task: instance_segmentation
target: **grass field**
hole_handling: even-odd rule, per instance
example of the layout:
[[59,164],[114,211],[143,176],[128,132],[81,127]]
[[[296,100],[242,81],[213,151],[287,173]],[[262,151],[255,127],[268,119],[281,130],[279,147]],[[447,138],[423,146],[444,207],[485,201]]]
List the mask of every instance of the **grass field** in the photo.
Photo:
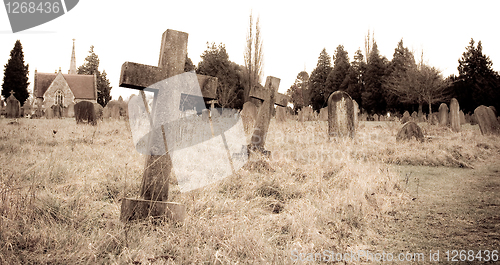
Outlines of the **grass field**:
[[74,119],[35,120],[21,119],[0,119],[0,264],[252,264],[293,264],[293,253],[320,253],[324,251],[344,252],[371,249],[385,241],[386,222],[413,202],[415,195],[404,180],[409,173],[393,165],[435,168],[434,174],[445,174],[451,170],[470,170],[500,157],[499,137],[481,135],[478,126],[463,125],[461,133],[452,133],[449,129],[420,123],[428,140],[423,143],[413,141],[398,143],[394,139],[401,124],[393,122],[361,122],[355,140],[327,140],[327,122],[289,122],[278,124],[272,119],[266,145],[273,154],[266,166],[244,167],[235,174],[209,186],[183,194],[172,189],[171,200],[187,205],[187,216],[183,225],[149,220],[128,224],[119,222],[121,198],[138,196],[145,158],[135,151],[127,122],[123,120],[105,120],[96,126],[76,125]]

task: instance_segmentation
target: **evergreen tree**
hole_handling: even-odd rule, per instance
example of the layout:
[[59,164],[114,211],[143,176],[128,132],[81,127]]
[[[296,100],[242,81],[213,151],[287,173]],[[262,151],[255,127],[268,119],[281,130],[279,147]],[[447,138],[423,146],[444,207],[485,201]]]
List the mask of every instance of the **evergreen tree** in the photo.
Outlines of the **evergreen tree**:
[[[402,104],[416,104],[418,94],[412,86],[417,85],[410,82],[411,77],[415,77],[412,81],[416,82],[416,71],[417,65],[416,65],[413,53],[406,47],[404,47],[403,40],[401,39],[394,51],[393,58],[390,63],[386,82],[384,86],[385,90],[387,91],[385,100],[386,100],[388,109],[403,109],[406,107]],[[422,104],[422,101],[418,102]]]
[[320,54],[316,68],[313,70],[309,79],[310,100],[312,106],[315,111],[319,111],[323,107],[327,105],[326,101],[328,96],[326,89],[326,81],[329,75],[332,70],[331,61],[330,57],[326,51],[326,49],[323,49]]
[[364,79],[365,83],[365,90],[362,94],[362,103],[364,108],[368,111],[372,113],[383,113],[386,109],[385,94],[383,90],[383,85],[387,67],[388,63],[387,59],[379,54],[378,48],[376,42],[373,42],[373,46],[371,48],[370,56],[369,56],[365,75]]
[[225,47],[222,43],[217,47],[215,43],[209,44],[207,42],[207,50],[205,50],[201,56],[202,59],[199,63],[197,69],[197,73],[200,74],[212,76],[218,78],[217,97],[219,104],[223,107],[238,108],[242,101],[242,97],[244,96],[244,91],[239,90],[244,90],[243,81],[240,76],[245,72],[238,65],[230,61]]
[[301,71],[297,76],[297,77],[293,85],[288,89],[287,94],[288,95],[289,95],[294,106],[293,109],[295,113],[300,109],[305,106],[309,105],[308,87],[308,83],[309,77],[308,73],[304,71]]
[[364,57],[362,53],[361,49],[358,49],[354,55],[354,59],[351,63],[351,67],[349,68],[348,73],[344,82],[348,85],[346,91],[351,97],[354,100],[358,103],[360,109],[362,108],[362,104],[361,95],[364,89],[364,74],[366,70],[366,64],[364,61]]
[[334,65],[332,70],[329,74],[327,78],[326,85],[326,94],[330,95],[332,93],[339,90],[346,91],[348,85],[345,81],[349,71],[350,65],[347,51],[345,51],[343,45],[339,45],[336,49],[334,56]]
[[184,68],[184,72],[196,71],[194,70],[196,70],[196,66],[195,66],[190,58],[186,55],[185,65]]
[[475,43],[472,38],[469,44],[459,61],[458,71],[459,75],[453,84],[455,95],[464,111],[468,111],[472,112],[478,105],[494,106],[498,109],[500,106],[500,89],[499,74],[492,70],[492,66],[493,64],[490,58],[482,53],[482,45],[480,40],[475,48]]
[[23,105],[28,98],[29,94],[27,88],[29,84],[28,79],[29,69],[29,64],[24,65],[24,55],[22,49],[22,44],[18,39],[10,53],[10,58],[5,66],[1,95],[6,99],[11,95],[10,91],[14,91],[14,97]]
[[78,68],[77,73],[82,74],[91,75],[96,74],[97,86],[97,101],[101,106],[105,107],[112,97],[111,98],[110,92],[112,88],[108,79],[107,80],[107,75],[105,71],[101,73],[98,69],[100,60],[94,51],[94,47],[93,44],[90,48],[89,55],[85,59],[84,64]]

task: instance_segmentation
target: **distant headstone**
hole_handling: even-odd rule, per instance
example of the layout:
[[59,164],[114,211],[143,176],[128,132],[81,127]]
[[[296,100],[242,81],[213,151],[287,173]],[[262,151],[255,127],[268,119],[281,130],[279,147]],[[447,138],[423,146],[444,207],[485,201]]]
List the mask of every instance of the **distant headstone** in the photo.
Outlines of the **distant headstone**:
[[11,95],[7,98],[6,103],[6,118],[18,118],[20,115],[20,111],[21,107],[20,106],[20,102],[14,97],[13,93],[15,92],[11,91]]
[[375,121],[379,121],[379,116],[376,114],[373,115],[373,120]]
[[98,103],[93,103],[94,107],[95,118],[101,120],[103,119],[103,107]]
[[439,123],[438,113],[434,113],[430,114],[428,119],[428,123],[432,125],[438,125]]
[[449,118],[450,116],[450,121],[451,129],[455,132],[459,132],[461,128],[460,115],[459,116],[460,110],[458,101],[454,98],[452,98],[450,104],[450,113]]
[[379,117],[379,121],[386,121],[386,116],[384,115],[380,115]]
[[53,118],[62,118],[63,114],[63,110],[61,105],[60,104],[56,104],[51,107],[51,110],[53,114],[52,115]]
[[422,112],[418,112],[417,121],[420,122],[424,122],[425,118],[425,114]]
[[474,113],[476,117],[482,134],[485,135],[500,135],[500,125],[493,110],[490,108],[483,105],[481,105],[475,109]]
[[401,128],[396,136],[396,141],[410,140],[414,138],[418,141],[423,142],[424,140],[424,136],[422,130],[415,122],[411,121],[410,121],[406,123],[405,123],[403,127]]
[[210,119],[210,113],[208,109],[203,109],[202,112],[202,121],[208,122]]
[[67,117],[73,118],[75,116],[74,112],[74,108],[75,104],[71,102],[71,104],[70,102],[66,108],[65,108],[64,112],[64,116]]
[[322,121],[328,121],[328,108],[326,107],[320,109],[319,120]]
[[411,120],[415,122],[418,122],[418,113],[415,111],[413,111],[411,115]]
[[30,100],[28,98],[24,103],[22,108],[23,110],[23,115],[21,116],[28,116],[26,115],[31,116],[32,114],[32,105]]
[[447,126],[448,124],[448,114],[449,116],[448,110],[448,106],[445,104],[447,103],[442,103],[439,108],[439,115],[438,117],[439,121],[439,125],[442,126]]
[[465,116],[462,110],[460,110],[459,113],[460,124],[462,125],[466,123]]
[[478,124],[478,120],[476,114],[473,113],[470,117],[470,121],[471,119],[470,124],[472,125],[476,125]]
[[311,106],[307,106],[302,108],[303,117],[304,121],[312,121],[313,119],[313,110]]
[[305,118],[304,119],[304,114],[302,110],[303,109],[299,109],[297,113],[299,123],[300,122],[304,122]]
[[468,113],[464,115],[465,123],[471,123],[471,115]]
[[410,122],[410,115],[408,111],[405,111],[401,120],[401,123],[404,124],[408,122],[409,120]]
[[363,121],[367,121],[368,117],[367,113],[363,112],[360,116],[360,120]]
[[285,107],[278,106],[277,105],[275,109],[276,111],[276,121],[279,122],[285,122],[286,120],[286,111]]
[[252,130],[256,119],[258,110],[255,104],[250,101],[246,101],[248,102],[244,103],[243,108],[241,114],[242,121],[244,126],[244,129],[245,133],[249,134],[253,132]]
[[96,125],[96,120],[94,106],[92,102],[86,101],[82,101],[74,105],[75,115],[75,117],[77,124],[85,122],[89,124]]
[[336,91],[329,96],[328,101],[328,133],[329,137],[347,137],[354,138],[355,134],[354,113],[354,108],[352,99],[346,92],[340,91]]

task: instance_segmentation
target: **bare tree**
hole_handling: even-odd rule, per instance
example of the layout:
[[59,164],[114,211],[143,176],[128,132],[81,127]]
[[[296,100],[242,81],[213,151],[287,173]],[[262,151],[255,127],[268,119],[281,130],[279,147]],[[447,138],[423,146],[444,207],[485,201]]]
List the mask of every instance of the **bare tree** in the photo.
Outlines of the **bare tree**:
[[396,71],[391,74],[386,81],[385,86],[389,92],[397,96],[400,103],[419,104],[418,112],[422,114],[423,104],[426,103],[429,105],[429,114],[433,113],[431,107],[434,103],[445,101],[450,98],[449,87],[449,82],[443,78],[441,72],[437,69],[428,65],[423,62],[423,55],[419,64],[408,68],[404,71]]
[[253,23],[253,17],[251,12],[249,19],[249,29],[247,34],[246,43],[246,47],[244,55],[244,59],[245,63],[247,79],[247,87],[245,87],[244,100],[245,102],[249,100],[250,89],[257,84],[261,82],[262,78],[263,58],[262,42],[261,31],[260,27],[259,18],[257,18],[254,30]]

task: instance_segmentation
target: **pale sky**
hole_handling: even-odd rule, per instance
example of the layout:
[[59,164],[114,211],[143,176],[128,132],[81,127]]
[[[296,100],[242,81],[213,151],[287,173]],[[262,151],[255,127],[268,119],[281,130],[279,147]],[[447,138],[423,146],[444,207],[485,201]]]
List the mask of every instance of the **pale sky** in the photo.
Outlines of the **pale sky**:
[[[72,39],[76,39],[76,56],[77,66],[82,65],[91,45],[95,46],[94,50],[100,60],[100,71],[105,70],[112,87],[111,94],[115,100],[120,94],[125,98],[137,91],[118,87],[121,65],[127,61],[157,66],[162,33],[168,28],[189,33],[188,55],[197,66],[207,42],[224,43],[230,60],[244,66],[243,56],[250,12],[259,17],[263,39],[264,63],[264,77],[271,75],[281,79],[279,91],[284,93],[293,83],[298,73],[304,69],[310,74],[316,65],[319,54],[324,47],[331,57],[337,46],[343,44],[352,62],[356,49],[364,47],[364,39],[368,30],[373,31],[381,54],[391,60],[398,42],[402,37],[405,46],[415,51],[418,59],[423,49],[425,62],[442,70],[444,76],[458,73],[457,68],[459,59],[472,37],[476,41],[482,41],[483,53],[492,58],[494,71],[500,71],[500,40],[498,12],[500,5],[498,1],[348,1],[303,1],[299,3],[291,1],[149,1],[112,1],[80,0],[77,6],[66,14],[42,25],[22,32],[12,33],[5,8],[0,10],[0,61],[2,72],[17,38],[22,44],[26,63],[29,63],[29,79],[33,84],[34,70],[41,72],[53,72],[61,67],[63,73],[67,73],[70,66]],[[32,91],[31,83],[28,89]]]

